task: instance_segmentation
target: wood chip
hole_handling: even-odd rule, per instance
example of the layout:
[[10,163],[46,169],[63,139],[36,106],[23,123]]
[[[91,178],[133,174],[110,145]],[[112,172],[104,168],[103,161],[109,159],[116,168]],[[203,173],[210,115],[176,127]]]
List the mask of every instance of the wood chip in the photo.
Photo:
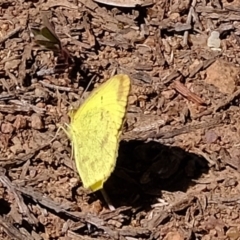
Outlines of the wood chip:
[[96,2],[108,5],[119,7],[133,7],[140,6],[144,7],[152,5],[154,3],[150,0],[93,0]]

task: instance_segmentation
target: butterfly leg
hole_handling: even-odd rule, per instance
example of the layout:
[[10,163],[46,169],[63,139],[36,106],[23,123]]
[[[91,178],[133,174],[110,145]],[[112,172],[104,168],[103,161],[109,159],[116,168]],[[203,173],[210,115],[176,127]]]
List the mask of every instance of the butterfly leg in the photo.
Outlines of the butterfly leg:
[[104,198],[104,199],[108,206],[111,211],[115,210],[115,208],[112,203],[108,195],[104,189],[103,187],[101,190],[100,190]]

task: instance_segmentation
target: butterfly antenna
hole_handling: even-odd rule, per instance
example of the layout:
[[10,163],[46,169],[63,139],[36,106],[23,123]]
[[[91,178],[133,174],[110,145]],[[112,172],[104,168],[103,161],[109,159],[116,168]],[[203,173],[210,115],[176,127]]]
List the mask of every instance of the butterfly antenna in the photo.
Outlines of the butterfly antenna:
[[112,77],[116,74],[117,70],[116,66],[112,71],[112,72],[110,76],[111,77]]
[[84,94],[89,88],[93,81],[96,77],[94,75],[90,80],[87,86],[83,92],[82,91],[81,97],[81,101]]

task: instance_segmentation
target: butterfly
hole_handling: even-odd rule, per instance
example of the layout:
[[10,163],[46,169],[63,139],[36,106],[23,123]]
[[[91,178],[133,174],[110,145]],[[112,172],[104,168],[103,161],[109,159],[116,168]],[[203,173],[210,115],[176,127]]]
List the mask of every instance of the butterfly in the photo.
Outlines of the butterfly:
[[131,83],[128,75],[120,74],[114,76],[92,91],[88,98],[84,102],[77,110],[69,112],[71,120],[70,124],[67,124],[66,132],[70,139],[72,144],[76,167],[82,181],[84,187],[96,191],[103,188],[103,184],[111,174],[115,167],[117,158],[120,138],[126,112]]

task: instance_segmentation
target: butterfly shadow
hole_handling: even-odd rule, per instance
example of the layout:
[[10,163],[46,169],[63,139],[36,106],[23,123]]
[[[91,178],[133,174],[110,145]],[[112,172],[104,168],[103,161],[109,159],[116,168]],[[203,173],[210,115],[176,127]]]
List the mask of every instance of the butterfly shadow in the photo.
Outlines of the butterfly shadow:
[[207,160],[200,156],[193,153],[189,153],[178,147],[170,147],[153,141],[147,143],[140,141],[132,141],[126,142],[122,141],[120,145],[118,158],[115,170],[104,186],[115,207],[125,206],[144,207],[148,208],[152,204],[156,203],[158,198],[161,198],[161,193],[163,190],[171,192],[179,191],[186,192],[189,187],[195,185],[194,180],[198,179],[202,174],[208,172],[209,169]]

